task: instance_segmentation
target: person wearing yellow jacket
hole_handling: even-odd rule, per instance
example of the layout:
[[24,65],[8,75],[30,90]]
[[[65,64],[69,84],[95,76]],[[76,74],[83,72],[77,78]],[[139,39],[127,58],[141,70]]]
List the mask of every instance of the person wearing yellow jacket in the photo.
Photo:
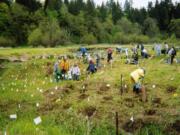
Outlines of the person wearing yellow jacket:
[[63,57],[63,58],[59,65],[60,67],[63,78],[64,80],[65,78],[65,76],[69,69],[69,63],[67,59],[67,57]]
[[146,100],[146,93],[145,88],[142,84],[142,80],[144,79],[145,75],[145,70],[142,68],[138,68],[140,69],[137,69],[132,72],[131,71],[130,77],[131,75],[131,80],[133,84],[133,91],[138,94],[141,93],[142,93],[142,101],[145,102]]

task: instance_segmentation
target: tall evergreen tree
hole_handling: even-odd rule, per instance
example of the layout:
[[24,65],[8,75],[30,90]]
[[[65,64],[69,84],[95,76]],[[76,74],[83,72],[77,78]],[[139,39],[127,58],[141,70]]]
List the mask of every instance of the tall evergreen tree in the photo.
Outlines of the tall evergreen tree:
[[39,1],[33,0],[16,0],[17,3],[23,5],[28,8],[30,12],[33,12],[37,10],[41,7],[41,3]]
[[101,21],[105,21],[107,16],[108,16],[108,9],[105,5],[104,2],[103,2],[100,7],[99,10],[99,17]]
[[87,0],[86,7],[86,11],[85,11],[88,16],[94,16],[95,14],[95,4],[93,0]]
[[121,7],[118,1],[117,3],[115,2],[113,2],[112,7],[112,18],[115,25],[119,19],[120,20],[123,15]]
[[68,7],[69,4],[69,0],[64,0],[64,4]]
[[126,17],[130,19],[131,17],[132,4],[132,0],[126,0],[124,4],[124,12]]
[[173,9],[172,11],[173,13],[173,17],[177,19],[180,18],[180,3],[176,3],[176,4]]

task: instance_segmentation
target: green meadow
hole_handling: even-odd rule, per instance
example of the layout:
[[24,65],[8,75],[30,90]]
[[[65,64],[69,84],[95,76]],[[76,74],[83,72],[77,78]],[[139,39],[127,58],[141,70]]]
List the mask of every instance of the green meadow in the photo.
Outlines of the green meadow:
[[[16,48],[0,49],[0,135],[75,135],[116,135],[116,124],[115,115],[118,111],[118,119],[119,123],[118,128],[120,134],[124,135],[128,134],[143,135],[178,135],[180,131],[180,75],[180,66],[176,63],[169,65],[163,61],[168,57],[164,55],[158,57],[154,57],[150,59],[140,59],[140,65],[131,65],[125,64],[125,54],[120,55],[114,51],[113,56],[113,65],[107,65],[106,58],[101,60],[102,68],[92,75],[87,75],[86,70],[88,64],[84,64],[82,59],[77,59],[75,56],[80,46],[66,46],[68,47],[50,48]],[[53,71],[54,64],[57,60],[57,56],[68,55],[70,64],[78,63],[81,70],[81,76],[80,81],[65,80],[55,83],[53,74],[47,74],[47,63],[50,62]],[[144,67],[146,71],[144,82],[147,92],[147,102],[143,103],[138,95],[135,95],[132,90],[132,85],[130,79],[130,73],[139,67]],[[91,53],[101,52],[106,55],[106,49],[111,45],[92,45],[88,47]],[[36,117],[41,117],[42,122],[37,125],[33,122]],[[121,83],[121,75],[123,76],[122,83],[124,90],[122,94],[120,93]],[[147,49],[153,56],[152,46],[148,44]],[[18,118],[14,119],[9,118],[11,114],[16,114]],[[115,51],[116,45],[112,45]],[[21,57],[24,61],[18,61]],[[176,57],[180,57],[179,52]],[[132,46],[126,46],[130,48]],[[11,61],[8,59],[14,59]]]

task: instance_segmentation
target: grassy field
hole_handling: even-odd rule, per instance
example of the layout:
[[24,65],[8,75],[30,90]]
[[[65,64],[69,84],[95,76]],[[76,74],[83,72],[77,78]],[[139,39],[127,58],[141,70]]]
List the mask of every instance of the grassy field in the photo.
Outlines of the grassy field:
[[[89,76],[86,73],[87,64],[84,64],[80,59],[70,59],[71,64],[77,62],[80,67],[82,75],[80,81],[61,81],[58,83],[54,82],[53,75],[46,75],[46,66],[47,62],[51,63],[53,68],[53,63],[57,60],[57,56],[66,54],[74,56],[79,47],[74,46],[72,47],[48,48],[29,48],[7,49],[0,49],[0,58],[17,57],[17,58],[24,57],[29,60],[22,62],[10,62],[4,61],[0,63],[2,67],[0,70],[0,135],[6,133],[9,135],[115,135],[115,112],[118,112],[119,124],[119,130],[121,134],[127,134],[131,133],[139,135],[178,135],[179,131],[180,121],[180,66],[177,64],[169,65],[163,62],[163,59],[167,56],[163,56],[150,59],[140,59],[140,67],[145,67],[146,73],[144,84],[147,89],[148,101],[145,103],[141,102],[139,97],[133,94],[129,73],[139,67],[134,65],[126,65],[124,57],[114,53],[114,61],[112,67],[106,63],[106,59],[101,61],[103,66],[97,73]],[[89,46],[92,51],[98,52],[100,49],[103,53],[108,46],[109,45],[101,45],[99,46]],[[122,96],[120,93],[120,79],[121,73],[123,76],[123,85],[127,86]],[[40,116],[42,121],[39,125],[35,125],[33,119]],[[13,120],[8,117],[12,114],[17,114],[17,119]],[[147,46],[148,50],[153,54],[154,54],[151,47]],[[129,121],[133,116],[134,122]],[[44,56],[47,55],[52,56],[48,58]],[[111,87],[106,87],[108,83]],[[85,91],[83,88],[85,85]]]

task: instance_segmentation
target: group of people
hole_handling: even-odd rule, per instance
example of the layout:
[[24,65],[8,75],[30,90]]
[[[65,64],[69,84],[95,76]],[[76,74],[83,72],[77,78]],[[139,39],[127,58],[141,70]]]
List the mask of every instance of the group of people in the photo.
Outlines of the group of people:
[[[58,83],[59,80],[79,80],[81,74],[80,69],[77,63],[73,64],[74,65],[70,67],[69,61],[68,61],[67,57],[62,57],[62,59],[57,61],[54,66],[54,71],[55,79]],[[133,91],[138,94],[141,93],[142,97],[142,101],[146,102],[145,101],[147,100],[145,87],[141,84],[144,84],[142,83],[145,76],[145,69],[143,68],[139,68],[137,69],[131,73],[130,72],[130,77],[133,84]],[[88,66],[86,70],[88,74],[93,74],[97,72],[97,71],[101,66],[101,58],[99,54],[95,54],[95,59],[94,61],[90,54],[87,53],[87,49],[83,47],[83,48],[80,49],[81,55],[83,59],[84,62],[85,60],[87,64],[88,62]],[[140,44],[136,46],[131,48],[132,54],[132,58],[131,63],[134,64],[138,64],[139,57],[138,53],[140,50],[141,56],[142,58],[146,58],[150,57],[150,56],[145,48],[143,44]],[[169,55],[170,57],[170,61],[169,61],[172,65],[175,55],[176,57],[176,51],[174,47],[169,48],[168,44],[166,42],[165,44],[164,49],[165,54]],[[108,64],[112,63],[113,57],[113,52],[112,48],[108,48],[107,51],[107,62]],[[160,56],[163,50],[161,45],[160,44],[156,44],[154,47],[154,49],[156,53],[157,56]],[[124,49],[127,61],[129,59],[128,48]],[[120,51],[121,53],[122,51],[122,47]]]
[[156,56],[161,56],[159,55],[164,54],[168,56],[167,63],[172,64],[173,64],[173,62],[177,52],[176,51],[175,47],[174,46],[170,47],[169,46],[165,41],[164,46],[163,48],[161,44],[155,44],[154,49],[156,53]]
[[[81,74],[80,69],[77,63],[73,64],[71,67],[67,57],[65,56],[60,59],[54,64],[54,75],[56,82],[59,82],[61,80],[79,80]],[[100,55],[98,53],[95,55],[95,59],[94,61],[90,54],[87,53],[87,49],[83,47],[81,48],[80,49],[81,55],[84,62],[84,63],[88,63],[88,66],[86,70],[87,72],[87,74],[94,74],[101,66],[101,62],[100,64],[101,59]],[[111,64],[113,51],[110,47],[107,51],[107,62]]]
[[139,50],[141,54],[142,59],[143,58],[147,58],[150,57],[150,56],[145,48],[143,44],[138,44],[140,45],[134,46],[132,47],[131,50],[132,53],[131,54],[133,55],[129,56],[128,48],[124,49],[125,50],[126,60],[126,64],[133,64],[137,65],[139,62]]
[[71,67],[70,66],[69,62],[67,58],[68,57],[63,56],[65,57],[62,57],[62,59],[57,61],[54,66],[54,74],[56,82],[59,82],[61,80],[79,80],[80,73],[81,75],[80,69],[76,63]]
[[[130,57],[129,53],[128,48],[125,48],[124,50],[126,57],[127,61],[126,59],[126,64],[137,64],[139,63],[138,59],[139,61],[139,52],[140,50],[141,57],[144,59],[150,58],[153,55],[150,55],[148,51],[144,46],[143,44],[138,44],[138,45],[131,48],[132,55]],[[155,44],[153,48],[153,50],[154,50],[157,57],[161,56],[161,54],[164,54],[168,56],[167,61],[167,63],[172,64],[173,64],[173,62],[177,52],[176,51],[175,47],[173,46],[172,45],[171,49],[167,43],[164,43],[164,47],[163,48],[161,44]],[[121,47],[121,53],[123,49]],[[118,50],[119,52],[119,49]]]

